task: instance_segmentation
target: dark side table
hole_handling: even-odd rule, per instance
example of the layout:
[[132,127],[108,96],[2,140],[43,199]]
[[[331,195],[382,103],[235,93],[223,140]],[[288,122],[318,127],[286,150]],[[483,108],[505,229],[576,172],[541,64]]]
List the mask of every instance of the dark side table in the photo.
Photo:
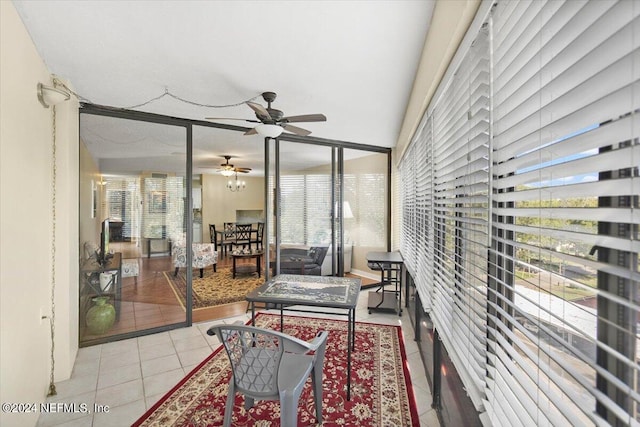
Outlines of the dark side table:
[[[235,280],[236,274],[241,273],[252,273],[257,272],[259,278],[261,275],[261,265],[263,253],[262,251],[253,252],[245,254],[241,253],[232,253],[232,276]],[[254,259],[256,260],[256,264],[254,265],[250,263],[245,263],[238,265],[236,261],[240,259],[245,259],[249,260]]]

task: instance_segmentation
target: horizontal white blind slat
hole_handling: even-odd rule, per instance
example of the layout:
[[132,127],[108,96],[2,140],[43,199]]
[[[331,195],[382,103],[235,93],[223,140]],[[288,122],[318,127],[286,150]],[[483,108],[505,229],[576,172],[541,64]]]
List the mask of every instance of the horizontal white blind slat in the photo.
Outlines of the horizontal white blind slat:
[[558,182],[560,185],[564,179],[571,179],[578,175],[584,175],[588,178],[597,179],[597,172],[610,170],[614,168],[628,168],[635,167],[640,156],[640,146],[635,145],[618,150],[596,153],[591,153],[582,157],[572,156],[576,160],[566,160],[566,157],[557,161],[553,161],[547,166],[543,168],[520,172],[516,174],[494,180],[495,188],[502,189],[511,187],[522,186],[533,183],[547,182],[551,183]]
[[[495,90],[496,101],[502,104],[504,102],[510,103],[509,98],[518,93],[532,93],[533,84],[544,87],[586,55],[597,57],[597,54],[590,53],[594,47],[601,49],[600,45],[611,36],[617,27],[610,22],[621,18],[618,14],[623,8],[615,8],[611,2],[579,2],[571,1],[564,4],[541,31],[541,35],[531,40],[531,45],[517,51],[517,62],[498,62]],[[534,73],[538,74],[534,82],[530,80]],[[552,6],[561,4],[561,2],[553,2]]]
[[[612,142],[634,139],[634,129],[640,128],[640,115],[629,115],[621,119],[604,124],[565,139],[554,141],[544,146],[526,153],[517,157],[505,160],[493,167],[494,176],[502,176],[510,172],[520,170],[542,164],[546,164],[560,158],[565,158],[576,153],[576,147],[580,147],[580,153],[586,153],[596,150],[603,145],[603,137]],[[563,130],[555,129],[544,130],[556,137],[570,132],[569,127]]]
[[585,218],[589,218],[594,221],[601,221],[614,220],[617,222],[633,224],[640,224],[640,211],[625,209],[627,208],[595,208],[567,207],[558,208],[550,207],[543,207],[529,208],[521,207],[517,209],[503,208],[494,208],[493,211],[496,215],[500,215],[518,217],[530,217],[538,215],[545,218],[561,220],[562,219],[570,219],[577,220]]
[[511,193],[499,193],[494,196],[494,200],[500,202],[515,202],[533,200],[538,200],[541,194],[544,194],[545,199],[563,199],[581,197],[614,196],[622,196],[635,193],[637,186],[633,178],[628,178],[624,179],[615,179],[603,181],[578,183],[552,187],[544,187],[528,190],[523,190]]

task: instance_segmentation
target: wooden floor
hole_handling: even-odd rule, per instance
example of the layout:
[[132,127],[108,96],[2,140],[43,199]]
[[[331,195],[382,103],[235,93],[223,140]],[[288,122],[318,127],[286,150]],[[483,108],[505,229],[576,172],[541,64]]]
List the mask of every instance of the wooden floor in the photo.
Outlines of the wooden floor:
[[[104,335],[90,335],[83,324],[80,328],[80,340],[81,344],[122,334],[186,322],[186,312],[168,282],[165,273],[170,274],[173,268],[170,255],[156,254],[150,258],[142,255],[139,247],[135,243],[125,242],[112,242],[109,247],[115,252],[121,252],[124,259],[138,259],[140,271],[137,281],[132,277],[122,278],[122,294],[119,318],[111,329]],[[235,316],[245,313],[248,304],[243,301],[214,307],[194,310],[192,318],[193,323]],[[231,265],[231,257],[218,258],[218,267],[226,267]],[[374,281],[362,278],[364,284]],[[256,262],[251,259],[246,262]]]

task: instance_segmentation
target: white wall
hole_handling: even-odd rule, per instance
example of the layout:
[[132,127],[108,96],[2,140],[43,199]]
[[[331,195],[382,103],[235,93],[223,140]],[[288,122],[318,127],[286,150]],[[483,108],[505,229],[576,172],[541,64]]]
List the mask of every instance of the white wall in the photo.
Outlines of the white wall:
[[[0,336],[0,402],[39,402],[44,400],[48,390],[50,367],[50,330],[48,321],[40,321],[40,311],[51,313],[52,251],[52,109],[44,109],[35,96],[37,83],[52,84],[51,76],[35,48],[11,2],[0,1]],[[77,351],[78,273],[77,259],[78,201],[78,126],[77,103],[72,100],[58,107],[57,185],[56,292],[56,382],[69,377]],[[16,414],[0,413],[0,425],[21,426],[35,425],[38,414]]]
[[226,188],[227,178],[220,175],[204,174],[202,178],[202,226],[203,242],[210,242],[209,224],[215,224],[219,232],[224,222],[236,222],[236,210],[264,210],[264,178],[260,177],[243,176],[239,176],[239,180],[246,181],[246,189],[240,192],[232,192]]

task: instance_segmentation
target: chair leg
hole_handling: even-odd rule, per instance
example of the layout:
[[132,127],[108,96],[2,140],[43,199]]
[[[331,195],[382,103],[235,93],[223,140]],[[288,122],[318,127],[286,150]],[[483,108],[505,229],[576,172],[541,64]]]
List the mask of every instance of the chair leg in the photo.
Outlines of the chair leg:
[[204,269],[202,268],[200,268],[199,271],[199,277],[202,278],[203,278],[204,273]]
[[179,270],[179,267],[177,267],[175,268],[174,277],[178,276],[177,275]]
[[314,367],[312,371],[312,383],[314,396],[314,400],[316,408],[316,416],[318,424],[322,424],[322,392],[323,394],[322,385],[322,370]]
[[245,395],[245,398],[244,407],[247,411],[253,407],[255,403],[255,399],[251,397]]
[[281,427],[297,427],[297,408],[300,395],[302,391],[302,387],[300,390],[290,391],[287,393],[280,393],[281,417]]
[[226,427],[231,427],[231,420],[233,409],[235,398],[235,387],[233,379],[229,383],[228,390],[228,394],[226,403],[225,408],[223,426]]
[[213,265],[213,271],[216,272],[217,272],[217,265],[215,262]]

